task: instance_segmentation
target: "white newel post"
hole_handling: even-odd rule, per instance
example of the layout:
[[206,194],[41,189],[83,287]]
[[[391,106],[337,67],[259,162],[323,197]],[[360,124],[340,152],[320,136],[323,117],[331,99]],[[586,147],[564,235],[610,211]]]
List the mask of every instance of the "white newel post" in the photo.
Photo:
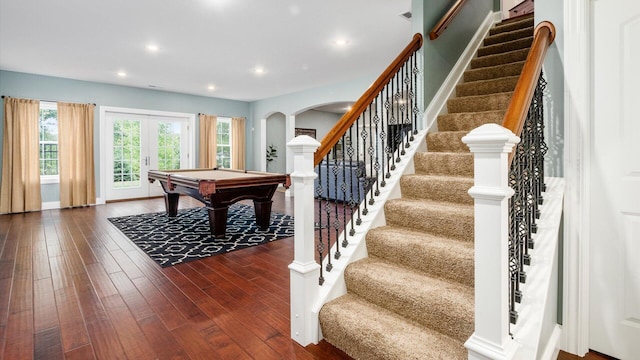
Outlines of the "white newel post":
[[468,192],[474,198],[475,264],[475,327],[474,332],[464,345],[468,350],[468,359],[513,359],[518,346],[509,335],[509,292],[508,239],[508,201],[514,192],[508,185],[508,155],[520,139],[507,129],[496,124],[485,124],[473,130],[462,139],[474,155],[474,185]]
[[317,176],[314,170],[314,153],[321,143],[308,136],[304,135],[295,138],[286,145],[291,151],[293,159],[293,171],[290,175],[294,194],[294,261],[289,265],[290,273],[290,283],[291,337],[302,346],[318,342],[318,317],[312,310],[314,303],[318,300],[319,286],[320,266],[315,260],[314,223],[314,181]]

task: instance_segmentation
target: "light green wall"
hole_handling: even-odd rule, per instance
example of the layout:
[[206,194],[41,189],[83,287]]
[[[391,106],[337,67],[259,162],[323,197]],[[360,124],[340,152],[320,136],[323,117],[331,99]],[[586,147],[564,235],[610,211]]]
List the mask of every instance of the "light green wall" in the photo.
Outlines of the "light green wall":
[[422,8],[423,33],[425,40],[423,47],[424,92],[425,108],[427,107],[479,27],[488,14],[494,10],[494,0],[481,0],[467,1],[458,14],[438,39],[429,41],[428,35],[432,28],[448,10],[454,1],[449,0],[430,0],[420,4],[414,4],[414,9]]
[[[267,123],[266,132],[266,146],[273,145],[277,147],[277,158],[267,164],[267,171],[279,173],[286,173],[286,141],[285,132],[286,118],[284,114],[280,112],[273,114],[266,119]],[[266,152],[266,147],[263,151]]]
[[[81,103],[96,103],[94,135],[96,172],[96,191],[100,191],[100,176],[101,167],[99,155],[101,136],[99,132],[99,106],[106,106],[188,113],[204,113],[218,115],[247,117],[248,121],[246,133],[248,145],[253,143],[250,116],[250,105],[246,102],[228,100],[153,90],[67,79],[6,71],[0,71],[0,94],[5,96],[55,101],[63,101]],[[43,185],[43,202],[59,201],[59,193],[57,184]],[[4,111],[0,111],[0,140],[3,135]],[[247,168],[253,167],[253,157],[247,156]],[[2,165],[2,151],[0,147],[0,169]],[[196,150],[198,147],[198,139],[196,135]],[[98,193],[98,197],[103,195]]]
[[322,140],[335,124],[339,121],[343,114],[332,113],[323,111],[313,110],[308,110],[295,116],[295,128],[310,128],[316,130],[316,138],[318,141]]
[[543,21],[549,21],[554,24],[556,31],[554,42],[549,48],[543,66],[544,76],[547,82],[547,86],[544,97],[545,125],[545,140],[549,149],[545,158],[545,176],[564,177],[564,166],[563,162],[564,154],[564,22],[563,1],[553,0],[536,0],[535,5],[535,23],[538,24]]
[[[564,117],[565,107],[564,100],[565,96],[564,77],[564,1],[554,0],[536,0],[535,5],[535,23],[538,24],[543,21],[550,21],[554,25],[556,32],[554,43],[549,47],[543,66],[543,71],[547,84],[543,102],[545,125],[544,133],[548,151],[545,157],[545,176],[564,177]],[[557,264],[554,268],[558,281],[557,292],[551,292],[556,297],[548,299],[550,303],[557,300],[557,308],[553,310],[550,306],[545,316],[545,320],[540,339],[549,339],[556,322],[561,324],[563,316],[563,295],[562,291],[563,281],[563,244],[562,229],[564,222],[562,221],[559,234],[560,238],[558,249]]]

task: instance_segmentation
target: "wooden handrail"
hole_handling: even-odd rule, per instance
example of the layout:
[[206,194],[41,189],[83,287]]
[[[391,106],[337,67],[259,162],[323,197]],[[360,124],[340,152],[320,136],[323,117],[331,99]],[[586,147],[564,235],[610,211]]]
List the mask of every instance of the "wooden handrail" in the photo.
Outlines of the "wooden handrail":
[[[553,43],[556,31],[554,25],[550,22],[544,21],[537,25],[534,31],[534,39],[514,91],[503,120],[503,126],[511,131],[516,135],[520,136],[523,128],[536,86],[537,86],[542,66],[548,47]],[[514,151],[509,156],[510,162],[514,155]]]
[[413,36],[412,40],[375,81],[355,103],[348,112],[344,114],[336,124],[323,138],[320,146],[316,151],[314,155],[314,166],[318,165],[322,160],[337,143],[339,140],[367,108],[375,98],[402,67],[415,51],[417,51],[423,45],[423,37],[419,32]]
[[430,40],[435,40],[441,35],[461,9],[466,0],[457,0],[454,4],[445,14],[440,20],[434,27],[429,34]]

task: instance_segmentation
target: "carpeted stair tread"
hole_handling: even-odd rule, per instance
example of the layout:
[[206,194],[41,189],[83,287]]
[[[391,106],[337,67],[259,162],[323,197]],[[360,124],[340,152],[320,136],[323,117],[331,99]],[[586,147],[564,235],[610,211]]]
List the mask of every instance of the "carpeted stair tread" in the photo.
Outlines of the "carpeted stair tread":
[[431,276],[456,282],[469,287],[474,287],[474,252],[473,243],[451,239],[446,237],[438,236],[401,227],[388,225],[373,229],[367,233],[366,238],[367,250],[369,255],[385,259],[423,272]]
[[499,93],[483,95],[469,96],[458,97],[447,100],[447,108],[449,113],[476,112],[480,111],[501,110],[506,109],[511,98],[512,92],[506,92],[502,93]]
[[460,97],[467,96],[484,95],[498,93],[509,92],[513,91],[518,80],[519,76],[516,75],[512,76],[508,76],[490,79],[462,83],[456,86],[456,96]]
[[426,359],[466,359],[468,355],[463,343],[430,329],[410,321],[390,311],[365,301],[355,295],[347,294],[324,305],[320,311],[319,316],[324,338],[330,343],[339,348],[355,359],[421,360]]
[[414,174],[410,175],[403,175],[400,180],[402,197],[417,199],[424,199],[442,202],[451,202],[472,205],[474,200],[469,196],[468,191],[473,185],[473,178],[455,177],[431,175]]
[[399,226],[419,231],[425,231],[435,235],[448,237],[459,240],[472,242],[474,234],[474,210],[472,205],[465,205],[452,203],[402,198],[387,201],[384,206],[387,225],[392,225]]
[[473,156],[470,152],[464,153],[426,152],[419,152],[414,155],[414,160],[415,172],[419,174],[443,175],[450,176],[454,176],[473,177]]
[[491,123],[502,124],[506,110],[493,110],[489,111],[481,112],[457,113],[438,115],[438,129],[441,131],[470,131],[481,125]]
[[494,66],[489,66],[476,69],[471,69],[464,72],[463,78],[465,82],[477,81],[482,80],[492,79],[500,77],[513,76],[519,76],[521,72],[524,65],[524,61],[514,62],[515,63],[502,64]]
[[387,261],[383,259],[370,256],[350,264],[345,270],[344,276],[348,292],[377,305],[462,342],[466,340],[473,332],[473,288],[464,286],[460,284],[430,277],[425,274]]
[[467,145],[463,143],[461,139],[469,132],[467,131],[439,131],[437,132],[429,133],[426,139],[427,143],[427,147],[430,152],[468,152],[470,151]]
[[534,31],[534,27],[530,27],[526,28],[519,29],[511,32],[498,33],[487,37],[483,40],[483,46],[488,46],[524,38],[532,36]]
[[511,51],[530,48],[533,41],[533,33],[531,36],[523,38],[515,39],[510,41],[493,44],[482,47],[478,49],[477,55],[480,57],[497,54],[505,53]]
[[534,27],[534,15],[527,15],[520,18],[508,20],[501,23],[497,24],[492,28],[491,28],[489,32],[489,36],[493,35],[508,32],[512,32],[523,28]]
[[473,69],[504,64],[526,60],[529,51],[528,47],[524,49],[520,49],[498,54],[489,55],[475,58],[471,60],[471,68]]

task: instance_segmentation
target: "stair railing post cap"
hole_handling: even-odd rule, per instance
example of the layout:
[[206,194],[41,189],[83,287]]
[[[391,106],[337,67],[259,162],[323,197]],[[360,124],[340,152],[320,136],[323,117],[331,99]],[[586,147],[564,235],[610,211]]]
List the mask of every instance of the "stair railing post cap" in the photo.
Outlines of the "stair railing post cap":
[[520,142],[520,138],[507,129],[497,124],[491,123],[489,124],[485,124],[473,130],[463,137],[462,141],[467,144],[472,152],[483,152],[500,150],[504,148],[508,152],[510,152],[514,145]]
[[320,142],[319,142],[315,139],[307,135],[301,135],[294,138],[290,141],[287,143],[287,147],[307,147],[312,146],[316,148],[320,147]]

